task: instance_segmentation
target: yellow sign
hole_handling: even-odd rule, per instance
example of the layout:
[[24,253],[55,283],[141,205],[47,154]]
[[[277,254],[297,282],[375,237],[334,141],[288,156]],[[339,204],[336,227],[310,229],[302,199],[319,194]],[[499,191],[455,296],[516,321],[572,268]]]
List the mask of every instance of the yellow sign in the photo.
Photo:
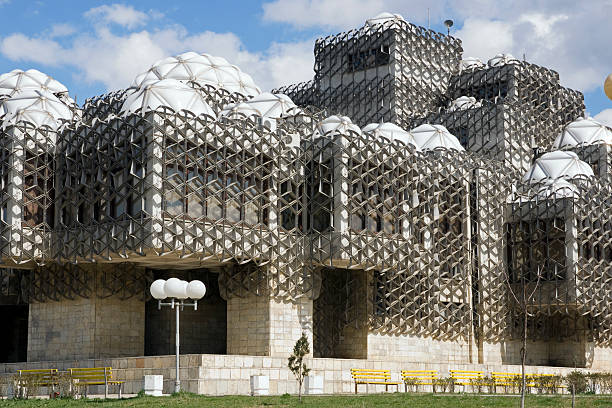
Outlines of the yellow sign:
[[604,82],[604,91],[607,96],[612,100],[612,74],[610,74],[606,79]]

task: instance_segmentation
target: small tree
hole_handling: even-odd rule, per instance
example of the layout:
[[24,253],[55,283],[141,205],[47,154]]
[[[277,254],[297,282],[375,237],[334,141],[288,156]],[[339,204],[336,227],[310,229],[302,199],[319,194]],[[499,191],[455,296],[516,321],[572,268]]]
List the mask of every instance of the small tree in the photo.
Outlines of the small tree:
[[530,271],[516,271],[516,275],[512,276],[506,271],[505,280],[509,290],[511,297],[514,301],[514,305],[515,309],[522,318],[522,346],[520,350],[521,365],[520,408],[525,408],[526,377],[525,370],[527,350],[528,326],[528,319],[536,314],[529,311],[535,295],[540,285],[542,276],[542,268],[541,266],[536,269],[536,277],[530,276]]
[[305,355],[310,354],[309,343],[305,333],[302,333],[302,335],[295,344],[292,355],[288,358],[288,367],[294,375],[298,383],[298,390],[299,400],[301,403],[301,395],[302,385],[306,376],[308,376],[310,370],[303,361]]

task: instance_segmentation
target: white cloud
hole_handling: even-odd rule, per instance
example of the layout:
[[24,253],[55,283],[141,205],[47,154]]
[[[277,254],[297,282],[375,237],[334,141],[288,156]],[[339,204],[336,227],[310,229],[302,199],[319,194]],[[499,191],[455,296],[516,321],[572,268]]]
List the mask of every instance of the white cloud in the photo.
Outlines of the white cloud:
[[338,29],[354,28],[362,25],[365,20],[381,11],[388,11],[401,14],[409,21],[423,25],[427,24],[427,12],[429,8],[432,23],[439,23],[448,17],[454,19],[458,30],[453,33],[463,41],[466,56],[475,56],[485,60],[501,52],[511,53],[520,58],[525,54],[528,61],[557,70],[564,85],[588,92],[600,87],[602,79],[609,73],[612,54],[610,39],[609,17],[612,13],[612,0],[600,0],[578,2],[571,0],[520,0],[509,2],[494,0],[440,0],[420,1],[382,0],[271,0],[263,5],[264,20],[285,23],[298,28],[320,27]]
[[52,26],[50,31],[48,35],[49,38],[55,38],[69,36],[75,33],[76,31],[75,27],[67,23],[64,23],[60,24],[56,24]]
[[131,29],[141,26],[148,20],[149,16],[144,12],[134,9],[133,7],[120,4],[114,4],[110,5],[104,5],[90,9],[83,15],[96,23],[101,23],[105,24],[112,23]]
[[62,63],[64,51],[58,43],[50,39],[32,38],[28,37],[23,34],[18,33],[9,36],[2,39],[0,43],[0,52],[9,59],[15,61],[21,61],[32,62],[52,66],[56,66]]
[[364,16],[373,16],[379,13],[384,7],[384,0],[337,0],[333,1],[327,0],[275,0],[275,1],[263,4],[264,13],[263,18],[268,21],[289,23],[297,27],[309,27],[316,26],[342,28],[350,28],[363,25],[364,21]]
[[608,109],[606,109],[602,111],[598,114],[594,116],[594,119],[598,121],[603,124],[612,128],[612,108]]
[[[463,27],[459,31],[453,34],[462,40],[464,51],[464,56],[474,56],[482,58],[485,62],[491,57],[503,50],[511,50],[513,45],[512,28],[511,24],[500,21],[491,21],[478,18],[470,18],[465,20]],[[486,41],[481,40],[486,37]]]
[[209,31],[191,34],[179,25],[155,31],[142,30],[125,34],[116,34],[108,27],[98,27],[93,33],[76,35],[72,40],[72,44],[65,46],[50,38],[30,37],[20,34],[14,34],[0,40],[0,52],[10,59],[16,61],[32,62],[55,67],[67,67],[76,71],[75,75],[77,79],[86,82],[101,82],[110,90],[124,88],[130,85],[134,77],[147,69],[154,62],[165,57],[187,51],[205,52],[223,57],[252,76],[257,84],[263,89],[311,79],[313,75],[313,45],[314,39],[296,43],[274,43],[264,52],[257,53],[248,51],[238,37],[232,33],[217,33]]

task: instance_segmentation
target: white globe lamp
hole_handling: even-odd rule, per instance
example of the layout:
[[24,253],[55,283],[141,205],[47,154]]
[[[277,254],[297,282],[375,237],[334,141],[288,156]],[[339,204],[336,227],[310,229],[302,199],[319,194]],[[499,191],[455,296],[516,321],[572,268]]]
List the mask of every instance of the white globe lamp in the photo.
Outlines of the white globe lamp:
[[206,291],[206,287],[205,287],[204,283],[198,280],[194,280],[194,281],[189,282],[187,286],[187,296],[192,299],[197,300],[201,299],[205,295]]
[[150,286],[150,292],[152,297],[157,300],[161,300],[166,298],[167,296],[164,289],[166,282],[166,281],[162,279],[158,279],[153,282]]
[[179,299],[186,299],[187,297],[186,290],[187,282],[176,278],[171,278],[166,281],[164,286],[164,290],[167,297]]

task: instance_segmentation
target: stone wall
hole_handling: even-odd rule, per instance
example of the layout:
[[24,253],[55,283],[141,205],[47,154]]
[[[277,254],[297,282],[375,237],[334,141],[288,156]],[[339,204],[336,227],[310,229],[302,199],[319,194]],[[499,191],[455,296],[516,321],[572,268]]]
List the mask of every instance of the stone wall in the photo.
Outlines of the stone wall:
[[398,361],[426,362],[432,360],[440,363],[451,364],[469,364],[477,361],[475,357],[476,352],[468,342],[463,342],[459,341],[453,342],[436,340],[428,338],[422,338],[404,335],[386,335],[370,333],[367,338],[368,359],[395,359]]
[[70,360],[144,355],[144,302],[138,299],[122,300],[116,297],[100,298],[93,297],[89,299],[64,300],[57,302],[31,303],[29,312],[27,361]]
[[[601,360],[599,364],[595,364],[594,358],[599,354],[609,355],[610,351],[604,352],[602,347],[599,353],[594,353],[594,347],[592,343],[575,341],[552,341],[546,342],[529,340],[527,344],[527,348],[526,365],[533,365],[572,367],[603,368],[612,369],[612,365],[609,364],[605,365],[605,358]],[[483,354],[484,362],[490,364],[520,364],[520,357],[521,341],[510,341],[501,343],[484,343],[483,348]]]
[[294,303],[275,300],[264,296],[251,296],[243,298],[231,298],[227,303],[227,353],[232,354],[238,354],[256,356],[288,356],[303,331],[307,336],[312,345],[312,301],[307,299],[299,300]]
[[[180,360],[181,366],[181,382],[183,390],[207,395],[250,394],[250,375],[267,375],[270,379],[270,394],[297,393],[296,380],[286,366],[287,362],[285,357],[246,356],[230,355],[182,355]],[[520,373],[520,365],[424,363],[406,361],[402,362],[395,359],[367,360],[317,358],[307,358],[305,362],[312,370],[310,375],[321,375],[324,379],[324,393],[354,393],[354,385],[350,373],[350,368],[375,369],[389,369],[393,380],[399,380],[400,370],[438,370],[440,377],[448,377],[448,369],[481,370],[487,375],[494,371],[501,372]],[[62,370],[72,367],[89,367],[112,366],[115,378],[126,381],[124,391],[128,394],[135,394],[143,388],[143,376],[149,374],[164,375],[164,393],[173,393],[175,374],[174,356],[159,356],[157,357],[140,357],[91,360],[0,364],[0,375],[11,375],[22,369],[55,368]],[[559,368],[539,366],[528,366],[526,372],[545,374],[566,374],[575,368]],[[359,393],[384,392],[384,386],[359,386]],[[89,394],[101,394],[104,390],[92,388]],[[456,388],[458,392],[464,391],[460,386]],[[612,355],[608,348],[607,355]],[[396,390],[391,386],[390,391]]]

